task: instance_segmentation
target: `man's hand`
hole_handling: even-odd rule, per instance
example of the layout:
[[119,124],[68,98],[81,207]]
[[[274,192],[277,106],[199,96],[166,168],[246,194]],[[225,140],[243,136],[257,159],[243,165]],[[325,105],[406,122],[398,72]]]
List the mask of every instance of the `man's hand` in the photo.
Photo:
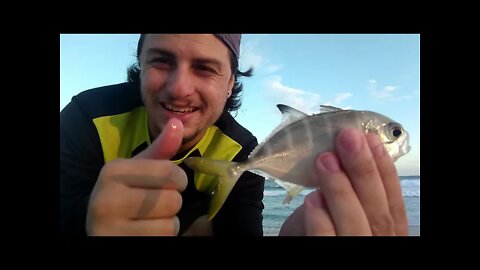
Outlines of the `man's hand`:
[[345,129],[340,132],[336,140],[336,153],[329,152],[321,154],[316,158],[315,167],[319,185],[319,189],[306,196],[304,203],[286,220],[281,229],[280,235],[375,235],[381,236],[408,235],[408,223],[399,178],[393,161],[376,134],[363,135],[355,129]]
[[180,194],[186,187],[188,182],[185,172],[178,166],[168,159],[175,155],[181,145],[183,134],[183,123],[177,119],[170,119],[156,140],[146,149],[131,159],[118,159],[108,163],[102,169],[90,198],[87,214],[86,226],[88,235],[166,235],[173,236],[178,234],[179,228],[179,221],[176,215],[182,206],[182,198]]

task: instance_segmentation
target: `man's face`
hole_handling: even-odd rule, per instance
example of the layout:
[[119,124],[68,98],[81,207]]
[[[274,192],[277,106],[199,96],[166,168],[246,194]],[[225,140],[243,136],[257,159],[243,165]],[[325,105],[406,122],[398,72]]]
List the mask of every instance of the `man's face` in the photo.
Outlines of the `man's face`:
[[182,148],[191,147],[201,139],[207,128],[213,124],[222,114],[228,95],[228,91],[232,89],[234,83],[229,58],[229,49],[217,38],[211,34],[200,35],[176,34],[150,34],[145,37],[140,56],[141,80],[141,89],[142,97],[148,113],[149,128],[153,136],[157,137],[170,118],[176,118],[182,121],[184,129]]

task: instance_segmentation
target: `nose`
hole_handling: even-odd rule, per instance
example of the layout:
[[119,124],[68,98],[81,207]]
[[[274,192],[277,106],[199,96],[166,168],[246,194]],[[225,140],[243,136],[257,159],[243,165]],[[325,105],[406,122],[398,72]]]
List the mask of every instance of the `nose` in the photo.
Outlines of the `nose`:
[[167,90],[173,98],[182,98],[190,95],[193,93],[194,89],[191,76],[187,67],[179,66],[169,74],[167,86]]

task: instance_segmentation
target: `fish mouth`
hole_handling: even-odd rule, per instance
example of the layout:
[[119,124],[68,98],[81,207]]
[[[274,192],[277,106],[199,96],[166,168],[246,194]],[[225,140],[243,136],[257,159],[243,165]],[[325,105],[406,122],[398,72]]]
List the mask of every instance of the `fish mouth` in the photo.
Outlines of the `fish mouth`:
[[404,144],[402,148],[402,150],[404,153],[405,154],[409,153],[411,149],[411,147],[409,143],[410,137],[409,138],[409,134],[406,130],[405,132],[406,134],[406,138]]
[[401,150],[402,150],[402,154],[406,154],[410,152],[411,148],[411,146],[407,144],[403,146]]

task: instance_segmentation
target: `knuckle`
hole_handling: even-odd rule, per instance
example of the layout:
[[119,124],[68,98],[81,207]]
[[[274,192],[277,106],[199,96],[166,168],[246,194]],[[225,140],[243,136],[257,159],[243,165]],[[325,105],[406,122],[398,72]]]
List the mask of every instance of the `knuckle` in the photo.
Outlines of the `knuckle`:
[[402,204],[392,205],[390,206],[390,210],[392,214],[395,219],[400,218],[402,218],[406,216],[406,211],[405,206],[402,202]]
[[373,234],[376,235],[390,235],[394,234],[395,230],[395,226],[394,221],[391,215],[387,213],[379,215],[373,216],[370,222],[371,224],[371,229]]
[[180,193],[176,191],[172,190],[166,190],[166,194],[168,194],[166,197],[166,214],[169,216],[175,215],[180,209],[182,204],[182,197]]
[[97,194],[90,202],[90,212],[93,217],[98,218],[108,216],[114,206],[114,203],[111,198],[112,197],[107,194]]
[[372,159],[364,159],[359,165],[355,167],[354,171],[356,175],[361,176],[362,176],[367,179],[368,179],[374,176],[378,175],[378,172],[376,164],[374,160]]
[[392,216],[396,223],[404,224],[408,224],[407,218],[406,209],[404,204],[398,204],[400,205],[395,205],[390,207],[390,211],[392,215]]
[[335,200],[348,200],[351,196],[351,191],[346,184],[341,184],[337,182],[338,183],[333,183],[329,185],[328,186],[328,191]]
[[115,222],[116,219],[112,217],[111,202],[112,201],[102,198],[96,198],[91,201],[86,217],[86,231],[88,235],[108,235],[118,226]]
[[182,168],[170,161],[165,161],[164,166],[159,172],[158,176],[161,177],[166,180],[164,185],[168,188],[172,188],[181,191],[185,190],[188,183],[188,180],[186,174]]
[[154,172],[157,177],[165,179],[165,178],[169,178],[172,173],[173,169],[173,163],[169,161],[167,161],[161,160],[163,161],[158,161],[159,163],[158,169]]
[[99,180],[103,181],[107,181],[107,180],[116,178],[120,171],[125,167],[126,161],[125,159],[115,159],[105,164],[102,168],[99,176]]

